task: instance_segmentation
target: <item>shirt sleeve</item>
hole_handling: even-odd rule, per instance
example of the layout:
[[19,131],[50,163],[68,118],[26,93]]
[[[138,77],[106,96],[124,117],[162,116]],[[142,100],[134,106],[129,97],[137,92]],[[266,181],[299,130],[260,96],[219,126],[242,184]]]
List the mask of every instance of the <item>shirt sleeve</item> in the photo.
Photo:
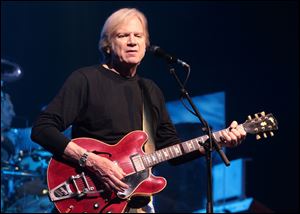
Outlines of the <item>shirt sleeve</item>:
[[65,129],[77,119],[85,104],[86,94],[88,93],[87,88],[87,81],[85,77],[81,72],[77,71],[72,73],[65,82],[59,92],[50,103],[45,110],[40,113],[32,128],[31,137],[32,140],[54,154],[62,155],[67,145],[71,140],[62,133]]

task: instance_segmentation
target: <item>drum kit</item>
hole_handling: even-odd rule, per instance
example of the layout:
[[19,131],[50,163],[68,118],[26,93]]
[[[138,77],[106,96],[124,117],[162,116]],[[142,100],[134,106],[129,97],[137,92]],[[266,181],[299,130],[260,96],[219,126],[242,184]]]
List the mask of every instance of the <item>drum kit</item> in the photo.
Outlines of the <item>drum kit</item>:
[[54,207],[50,201],[48,196],[46,180],[46,174],[48,163],[51,157],[51,154],[35,143],[31,141],[30,137],[31,131],[31,127],[19,128],[8,128],[4,129],[2,126],[5,112],[4,105],[6,101],[5,98],[4,85],[6,84],[20,79],[23,75],[20,68],[17,64],[1,58],[1,213],[51,213]]

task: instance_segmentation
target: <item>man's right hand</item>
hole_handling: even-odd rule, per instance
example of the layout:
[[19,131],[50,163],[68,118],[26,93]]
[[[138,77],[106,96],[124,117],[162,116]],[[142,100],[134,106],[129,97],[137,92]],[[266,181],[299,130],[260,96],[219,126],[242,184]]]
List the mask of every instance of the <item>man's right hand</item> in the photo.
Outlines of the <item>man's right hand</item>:
[[101,180],[108,190],[115,191],[120,191],[122,192],[129,187],[127,184],[121,181],[126,175],[126,174],[118,165],[118,164],[104,157],[99,156],[93,153],[89,153],[86,163],[86,167],[96,174]]
[[[121,191],[121,192],[125,189],[130,187],[128,185],[121,181],[126,175],[122,169],[115,163],[108,159],[104,157],[99,156],[89,151],[88,156],[86,161],[86,165],[85,167],[96,174],[101,180],[106,187],[108,191]],[[71,141],[70,141],[65,149],[64,153],[64,157],[78,162],[78,161],[86,151],[86,150],[81,147],[75,143]]]

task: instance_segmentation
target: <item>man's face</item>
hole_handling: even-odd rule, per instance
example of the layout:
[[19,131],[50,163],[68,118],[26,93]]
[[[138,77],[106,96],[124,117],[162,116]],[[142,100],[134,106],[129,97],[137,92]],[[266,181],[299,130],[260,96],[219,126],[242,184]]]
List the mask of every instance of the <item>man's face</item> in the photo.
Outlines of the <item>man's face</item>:
[[138,65],[144,57],[146,49],[146,41],[144,29],[143,25],[137,17],[133,17],[133,18],[121,24],[112,38],[111,43],[112,59],[113,63],[131,65]]

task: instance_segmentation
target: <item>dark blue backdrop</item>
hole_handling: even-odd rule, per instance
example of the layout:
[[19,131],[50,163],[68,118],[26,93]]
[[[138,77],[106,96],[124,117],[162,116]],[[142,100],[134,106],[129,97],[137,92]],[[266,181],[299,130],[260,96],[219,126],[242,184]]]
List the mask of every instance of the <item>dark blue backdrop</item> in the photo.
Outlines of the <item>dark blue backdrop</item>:
[[[299,211],[299,165],[298,138],[299,122],[299,76],[298,3],[294,1],[283,1],[245,2],[241,1],[215,2],[191,2],[187,1],[161,2],[85,2],[59,1],[51,2],[1,1],[1,57],[19,64],[24,74],[22,79],[6,85],[6,91],[11,95],[18,118],[14,122],[15,126],[31,125],[41,108],[48,103],[57,92],[65,79],[74,69],[99,62],[99,55],[97,45],[101,28],[109,14],[120,7],[137,7],[148,16],[151,42],[187,61],[191,66],[191,76],[187,87],[192,96],[222,91],[226,92],[226,123],[229,124],[234,119],[243,123],[247,115],[261,111],[272,112],[279,121],[279,130],[273,138],[269,138],[261,142],[256,142],[253,136],[249,136],[240,147],[228,151],[228,158],[252,157],[247,173],[247,193],[275,211],[283,211],[292,212]],[[180,91],[170,75],[164,62],[147,55],[140,69],[140,74],[152,79],[161,87],[167,100],[176,100]]]

